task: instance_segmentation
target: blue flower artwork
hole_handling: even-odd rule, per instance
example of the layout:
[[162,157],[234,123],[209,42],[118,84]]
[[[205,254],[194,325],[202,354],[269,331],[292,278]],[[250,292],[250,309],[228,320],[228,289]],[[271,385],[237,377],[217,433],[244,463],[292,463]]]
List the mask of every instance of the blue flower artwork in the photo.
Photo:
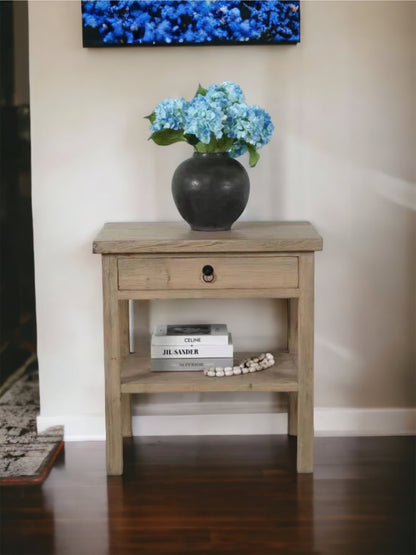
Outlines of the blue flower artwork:
[[110,46],[142,46],[256,44],[286,44],[300,42],[300,9],[299,0],[290,1],[264,0],[129,0],[82,0],[83,43],[84,47]]

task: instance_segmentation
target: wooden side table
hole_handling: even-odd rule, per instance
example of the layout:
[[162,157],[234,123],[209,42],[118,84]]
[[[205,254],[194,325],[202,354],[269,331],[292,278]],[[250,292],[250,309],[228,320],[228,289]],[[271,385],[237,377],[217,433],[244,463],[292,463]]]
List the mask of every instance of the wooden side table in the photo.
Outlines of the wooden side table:
[[[314,336],[314,252],[322,249],[322,239],[309,222],[240,222],[230,232],[193,232],[183,223],[107,223],[94,241],[93,252],[102,254],[104,323],[107,471],[111,475],[123,474],[123,436],[131,435],[131,393],[234,391],[260,391],[287,392],[289,398],[288,421],[288,434],[297,436],[297,472],[304,473],[313,472],[313,358]],[[262,372],[225,378],[208,378],[200,372],[151,372],[150,357],[141,357],[129,352],[129,299],[245,298],[279,298],[288,300],[288,343],[286,352],[277,353],[275,366]],[[204,281],[202,268],[207,265],[213,267],[213,281]],[[236,353],[236,361],[246,357],[250,353]]]

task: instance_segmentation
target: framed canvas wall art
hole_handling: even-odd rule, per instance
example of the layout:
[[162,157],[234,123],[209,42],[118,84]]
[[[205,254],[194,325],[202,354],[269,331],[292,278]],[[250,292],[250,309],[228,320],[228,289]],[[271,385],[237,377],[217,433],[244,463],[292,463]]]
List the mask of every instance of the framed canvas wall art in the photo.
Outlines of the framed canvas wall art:
[[300,41],[300,10],[299,1],[252,0],[100,0],[94,1],[82,0],[83,47],[134,46],[176,46],[261,44],[265,45],[294,44]]

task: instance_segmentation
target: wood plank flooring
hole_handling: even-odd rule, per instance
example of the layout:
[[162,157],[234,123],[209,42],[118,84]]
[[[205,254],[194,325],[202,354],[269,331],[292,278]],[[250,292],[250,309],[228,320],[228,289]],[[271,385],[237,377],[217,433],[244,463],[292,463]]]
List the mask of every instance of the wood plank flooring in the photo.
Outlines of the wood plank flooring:
[[217,554],[265,555],[281,553],[324,554],[378,554],[411,555],[415,553],[415,437],[315,438],[315,471],[313,475],[297,475],[294,470],[296,462],[296,442],[285,436],[132,438],[125,441],[125,477],[107,477],[105,473],[105,446],[103,442],[68,443],[43,486],[5,487],[0,489],[0,552],[4,555],[63,554],[67,555],[146,554],[182,555]]

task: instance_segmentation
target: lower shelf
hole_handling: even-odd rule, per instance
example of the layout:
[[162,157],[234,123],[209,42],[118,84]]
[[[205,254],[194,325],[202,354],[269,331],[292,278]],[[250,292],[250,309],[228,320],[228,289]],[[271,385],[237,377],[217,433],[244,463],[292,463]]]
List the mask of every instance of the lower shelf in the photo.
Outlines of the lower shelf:
[[[132,354],[125,358],[122,363],[121,378],[121,393],[157,393],[180,392],[251,391],[286,392],[298,391],[297,368],[294,354],[284,352],[275,355],[275,366],[259,372],[235,376],[218,378],[205,376],[202,372],[152,372],[150,359]],[[242,360],[248,357],[251,353],[237,353],[234,360]]]

